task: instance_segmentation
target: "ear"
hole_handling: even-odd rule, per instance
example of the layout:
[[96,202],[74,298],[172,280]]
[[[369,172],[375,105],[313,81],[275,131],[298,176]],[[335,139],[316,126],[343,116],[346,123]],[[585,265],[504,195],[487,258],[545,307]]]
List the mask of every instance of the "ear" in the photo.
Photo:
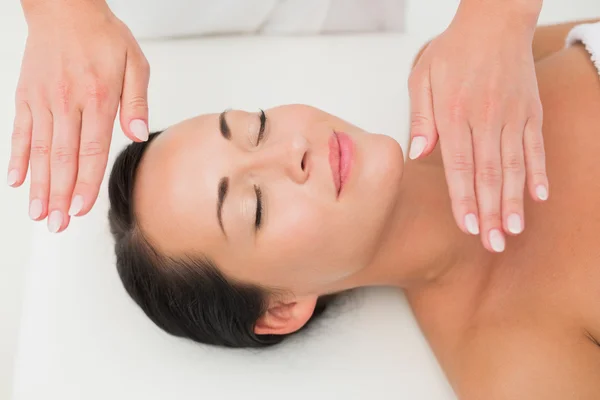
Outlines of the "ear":
[[292,333],[299,330],[306,324],[313,314],[317,302],[318,296],[307,296],[309,297],[296,298],[291,301],[276,301],[269,305],[268,310],[260,317],[255,326],[254,332],[259,335],[284,335]]

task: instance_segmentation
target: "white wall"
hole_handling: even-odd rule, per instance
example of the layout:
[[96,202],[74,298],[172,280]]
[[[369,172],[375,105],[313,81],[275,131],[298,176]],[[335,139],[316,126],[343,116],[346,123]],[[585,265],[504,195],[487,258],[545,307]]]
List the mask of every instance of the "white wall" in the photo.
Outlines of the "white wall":
[[32,224],[27,217],[28,207],[27,203],[28,195],[27,190],[23,189],[16,191],[6,186],[4,179],[9,156],[9,143],[13,114],[13,95],[18,75],[22,50],[27,30],[20,14],[19,0],[0,0],[0,6],[0,400],[8,400],[11,387],[12,363],[16,341],[24,276],[23,270],[29,253],[29,237]]
[[[0,400],[8,399],[11,386],[11,369],[17,335],[17,330],[23,283],[23,272],[30,249],[29,238],[32,224],[27,217],[27,184],[23,189],[13,190],[0,183],[0,253],[2,258],[0,262]],[[4,173],[8,160],[10,135],[13,113],[13,94],[17,79],[26,32],[18,0],[1,0],[0,5],[0,176]],[[409,0],[407,27],[409,32],[427,37],[431,37],[442,30],[451,21],[459,0]],[[540,23],[550,23],[573,19],[600,17],[600,0],[545,0]]]

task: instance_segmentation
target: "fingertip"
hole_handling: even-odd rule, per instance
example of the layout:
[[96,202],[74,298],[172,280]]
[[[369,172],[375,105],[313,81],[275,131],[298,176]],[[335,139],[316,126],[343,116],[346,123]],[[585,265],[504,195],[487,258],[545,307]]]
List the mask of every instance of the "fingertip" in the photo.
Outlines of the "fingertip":
[[22,181],[19,171],[17,169],[13,168],[14,169],[10,169],[7,175],[7,185],[11,187],[17,187],[21,185]]
[[544,202],[548,200],[549,196],[549,191],[547,185],[543,184],[540,184],[535,187],[535,198],[540,201]]
[[53,210],[53,211],[49,213],[47,224],[47,225],[49,232],[54,233],[58,233],[63,223],[63,216],[61,211],[57,210]]
[[34,221],[40,221],[44,216],[44,209],[43,204],[41,200],[37,198],[35,198],[30,201],[29,210],[29,217]]
[[64,231],[68,227],[70,219],[68,215],[64,215],[60,210],[54,210],[49,213],[48,217],[47,226],[49,233],[60,233]]
[[71,203],[68,213],[69,216],[80,216],[84,206],[84,199],[82,195],[75,195],[72,200]]
[[504,234],[498,229],[491,229],[488,235],[489,246],[490,246],[492,251],[496,253],[500,253],[504,252],[506,244]]
[[466,230],[466,234],[467,233],[475,236],[480,234],[479,222],[476,214],[472,213],[470,213],[465,216],[463,223],[464,225],[464,230]]
[[524,229],[524,223],[523,219],[520,214],[516,213],[512,213],[506,218],[504,226],[505,232],[510,235],[516,236],[522,233]]
[[133,119],[129,124],[128,128],[134,140],[138,141],[143,142],[147,141],[149,136],[149,129],[147,124],[144,120],[140,119]]
[[418,135],[413,137],[410,145],[409,156],[410,160],[415,160],[421,157],[427,148],[428,142],[427,138],[424,136]]

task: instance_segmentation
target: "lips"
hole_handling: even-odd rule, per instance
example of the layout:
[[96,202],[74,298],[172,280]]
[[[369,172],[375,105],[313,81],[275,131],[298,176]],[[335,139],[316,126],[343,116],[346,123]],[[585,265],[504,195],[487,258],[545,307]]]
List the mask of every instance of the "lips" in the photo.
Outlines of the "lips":
[[339,197],[349,176],[353,159],[353,143],[351,139],[347,134],[340,132],[334,132],[330,138],[329,143],[329,160],[332,172],[333,180],[336,191],[336,197]]

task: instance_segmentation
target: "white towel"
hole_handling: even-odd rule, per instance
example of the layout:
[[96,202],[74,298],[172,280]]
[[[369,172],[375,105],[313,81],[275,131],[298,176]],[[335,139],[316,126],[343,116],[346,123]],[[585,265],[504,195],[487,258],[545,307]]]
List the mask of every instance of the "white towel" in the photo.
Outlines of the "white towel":
[[138,39],[227,34],[269,34],[273,35],[312,34],[339,32],[366,32],[389,31],[403,32],[404,26],[405,0],[171,0],[106,0],[117,17],[124,21]]
[[582,43],[590,54],[592,61],[596,67],[600,76],[600,22],[595,23],[581,24],[574,27],[569,33],[566,40],[566,45],[567,47],[577,43]]

